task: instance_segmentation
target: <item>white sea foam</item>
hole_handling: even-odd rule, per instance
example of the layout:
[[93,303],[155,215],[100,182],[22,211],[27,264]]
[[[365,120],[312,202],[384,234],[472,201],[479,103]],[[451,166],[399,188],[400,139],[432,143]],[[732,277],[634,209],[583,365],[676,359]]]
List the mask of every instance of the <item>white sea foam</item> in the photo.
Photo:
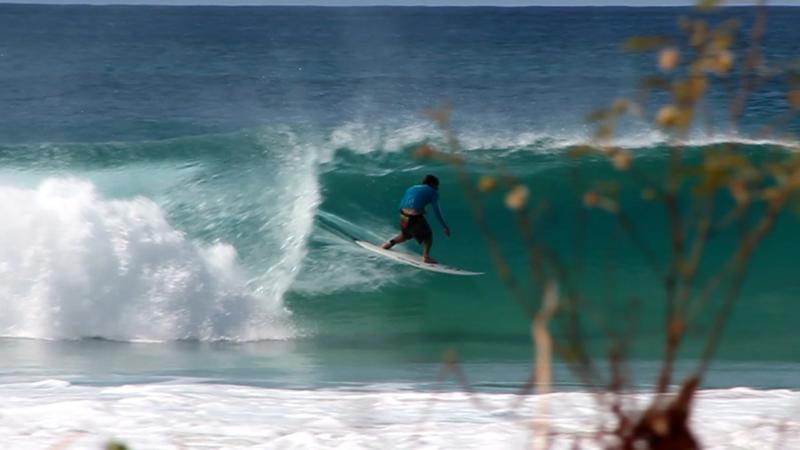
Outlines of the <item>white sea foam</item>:
[[262,145],[273,153],[267,168],[259,167],[251,168],[246,176],[253,177],[253,185],[261,186],[265,177],[274,183],[267,189],[260,189],[260,200],[256,202],[262,208],[265,216],[269,218],[260,229],[263,235],[256,238],[261,243],[259,253],[263,255],[263,267],[254,269],[255,274],[249,283],[260,297],[270,299],[275,307],[282,305],[283,296],[291,288],[302,269],[308,251],[307,244],[313,231],[317,209],[322,200],[319,183],[318,163],[325,158],[322,150],[311,142],[300,141],[295,133],[285,128],[276,143],[276,135],[272,132],[265,132],[261,134]]
[[[574,146],[591,144],[595,141],[589,130],[582,130],[570,133],[558,131],[552,132],[533,132],[488,134],[472,131],[460,136],[461,146],[467,150],[506,149],[511,150],[534,150],[540,152],[555,152]],[[611,140],[609,144],[628,149],[646,149],[658,146],[677,144],[696,147],[708,146],[726,143],[731,143],[747,145],[770,145],[794,149],[800,148],[800,142],[795,140],[779,138],[753,137],[741,134],[723,133],[715,133],[711,134],[698,132],[691,135],[686,139],[675,141],[668,135],[659,130],[647,129],[641,129],[623,134]]]
[[[293,291],[305,294],[328,294],[344,290],[358,292],[376,291],[387,284],[405,279],[403,270],[394,262],[365,251],[351,242],[347,234],[356,235],[361,239],[381,243],[398,232],[381,221],[359,225],[325,211],[317,211],[320,220],[318,230],[313,239],[318,245],[310,252],[309,257],[304,262],[303,270],[292,286]],[[408,269],[409,274],[414,271]]]
[[398,152],[407,146],[423,142],[427,139],[434,138],[441,135],[441,131],[437,129],[436,125],[429,121],[419,121],[396,127],[384,127],[372,125],[359,121],[344,123],[332,131],[329,138],[329,144],[333,149],[346,148],[359,153],[369,153],[374,151],[387,152]]
[[92,336],[123,340],[227,339],[238,340],[289,338],[294,334],[288,315],[280,300],[249,290],[235,248],[224,243],[208,246],[197,245],[168,222],[162,209],[154,202],[144,197],[125,200],[104,199],[90,182],[75,179],[49,178],[34,188],[0,186],[0,210],[4,211],[4,219],[0,223],[0,321],[0,336],[58,339]]
[[[273,389],[219,384],[170,383],[103,387],[74,385],[56,380],[40,382],[0,385],[0,447],[17,450],[38,450],[59,445],[70,450],[99,449],[112,438],[141,449],[202,449],[209,448],[242,449],[345,448],[349,449],[404,448],[480,449],[487,448],[514,449],[530,448],[534,421],[548,424],[553,449],[571,449],[577,440],[582,449],[600,449],[594,434],[601,422],[610,420],[588,393],[562,393],[524,397],[503,393],[469,395],[457,392],[431,393],[404,390],[366,389],[362,391]],[[737,387],[736,389],[700,391],[691,421],[705,449],[788,449],[800,447],[800,392],[784,390],[761,391]]]
[[[573,129],[539,129],[533,128],[529,130],[492,130],[481,127],[470,127],[454,128],[454,134],[459,142],[461,150],[531,150],[544,153],[555,152],[574,146],[590,144],[594,141],[593,129],[587,125]],[[364,154],[372,152],[396,152],[413,145],[428,141],[444,146],[445,142],[442,130],[430,121],[418,121],[394,128],[381,127],[361,122],[348,122],[333,130],[329,139],[330,145],[334,148],[346,148]],[[724,143],[735,143],[749,145],[772,145],[790,148],[800,148],[800,142],[788,138],[766,137],[757,137],[727,132],[719,132],[709,133],[698,130],[681,142],[682,145],[695,146],[706,146]],[[613,145],[631,149],[644,149],[667,144],[674,142],[669,135],[660,130],[645,126],[640,127],[622,132],[610,141]]]
[[[328,294],[343,290],[364,292],[377,290],[389,283],[405,280],[404,273],[412,274],[412,268],[405,271],[394,262],[374,255],[353,244],[348,240],[322,224],[314,240],[319,244],[304,262],[303,270],[292,286],[293,291],[305,294]],[[357,234],[361,239],[381,243],[398,232],[383,223],[374,223],[368,228],[360,227],[344,219],[323,211],[318,211],[319,216],[325,221],[333,224],[336,229]]]

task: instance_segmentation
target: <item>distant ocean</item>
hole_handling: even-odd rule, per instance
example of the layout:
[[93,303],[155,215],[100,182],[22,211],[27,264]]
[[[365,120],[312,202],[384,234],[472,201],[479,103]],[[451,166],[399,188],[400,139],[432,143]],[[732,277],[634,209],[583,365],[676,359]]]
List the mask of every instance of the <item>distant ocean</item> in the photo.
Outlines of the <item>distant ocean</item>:
[[[678,17],[693,11],[679,8],[414,8],[31,6],[0,4],[0,404],[0,449],[97,449],[114,437],[137,449],[376,448],[527,448],[531,423],[545,397],[518,395],[533,366],[528,323],[494,271],[452,166],[414,158],[414,150],[422,143],[442,144],[446,138],[424,112],[448,102],[452,106],[453,127],[468,158],[480,174],[501,166],[521,178],[536,198],[547,197],[558,220],[545,221],[540,236],[569,249],[577,224],[567,219],[581,202],[569,175],[577,171],[587,181],[617,177],[607,161],[567,159],[565,150],[592,137],[586,114],[636,92],[637,79],[656,70],[653,54],[625,54],[621,43],[634,35],[675,34]],[[800,329],[798,216],[789,213],[760,249],[692,419],[707,448],[800,449]],[[583,287],[597,293],[591,309],[609,322],[630,320],[629,298],[640,298],[636,342],[630,354],[635,397],[651,392],[663,343],[661,280],[630,247],[614,245],[615,225],[599,213],[588,218],[594,238],[584,252]],[[430,172],[441,178],[442,208],[453,235],[445,239],[434,222],[434,256],[454,266],[488,273],[465,278],[422,272],[367,254],[322,225],[332,223],[349,233],[380,243],[396,232],[396,205],[404,190]],[[691,136],[690,151],[734,141],[750,152],[787,151],[786,136],[760,138],[754,126],[788,111],[781,80],[761,86],[738,134],[724,125],[731,84],[722,79],[707,102],[717,128]],[[549,402],[558,449],[589,443],[602,415],[588,389],[558,363]],[[772,63],[800,56],[800,8],[771,8],[765,58]],[[643,122],[625,122],[617,142],[635,154],[635,163],[658,170],[665,162],[666,137]],[[526,261],[500,196],[488,196],[487,214],[512,262]],[[663,213],[640,198],[631,198],[631,212],[659,251],[668,252]],[[456,350],[471,389],[440,375],[444,352]],[[692,330],[678,366],[685,372],[699,356],[701,329]],[[736,8],[708,16],[711,22],[734,16],[750,27],[753,10]],[[586,337],[602,360],[606,336],[599,332]],[[800,132],[797,119],[787,129]]]

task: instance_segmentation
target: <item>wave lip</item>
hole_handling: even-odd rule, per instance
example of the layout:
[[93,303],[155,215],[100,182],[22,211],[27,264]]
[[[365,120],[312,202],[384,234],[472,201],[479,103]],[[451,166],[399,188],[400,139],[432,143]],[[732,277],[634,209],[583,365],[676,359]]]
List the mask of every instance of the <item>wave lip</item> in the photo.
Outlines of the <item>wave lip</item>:
[[[556,153],[575,146],[595,143],[591,126],[581,126],[574,129],[559,129],[498,130],[478,126],[453,130],[462,151],[532,151],[536,153]],[[432,123],[418,121],[400,127],[390,128],[358,122],[349,122],[333,130],[328,140],[333,149],[345,148],[357,154],[380,153],[395,153],[428,142],[445,147],[449,144],[443,132]],[[609,144],[628,149],[647,149],[656,147],[676,145],[702,147],[728,143],[747,145],[766,145],[796,149],[800,147],[799,141],[783,137],[755,137],[744,134],[720,132],[711,133],[696,131],[685,139],[675,140],[662,131],[645,125],[636,129],[627,130],[610,140]]]
[[[636,133],[630,133],[619,136],[611,140],[608,144],[627,149],[648,149],[665,146],[674,146],[705,147],[723,144],[735,144],[757,146],[773,146],[794,149],[800,148],[800,142],[782,138],[758,137],[750,137],[745,135],[720,133],[710,134],[696,133],[683,140],[672,140],[669,135],[657,130],[649,130]],[[493,149],[516,150],[532,150],[537,152],[546,153],[556,152],[580,145],[596,144],[590,134],[586,133],[563,134],[537,133],[527,133],[489,135],[477,134],[466,134],[462,140],[463,147],[468,150],[489,150]]]
[[127,200],[108,200],[101,197],[91,183],[75,179],[49,178],[32,190],[0,185],[0,208],[8,214],[0,224],[0,309],[5,312],[0,318],[0,336],[48,339],[74,339],[96,337],[118,340],[164,341],[181,339],[226,340],[285,339],[294,335],[287,311],[279,304],[262,302],[248,287],[234,247],[223,243],[204,247],[196,244],[170,225],[163,210],[145,196]]

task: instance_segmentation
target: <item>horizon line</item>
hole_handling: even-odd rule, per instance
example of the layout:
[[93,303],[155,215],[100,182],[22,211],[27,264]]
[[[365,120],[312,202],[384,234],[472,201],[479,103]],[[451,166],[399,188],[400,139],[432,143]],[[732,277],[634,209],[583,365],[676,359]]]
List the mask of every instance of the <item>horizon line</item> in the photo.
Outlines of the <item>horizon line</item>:
[[[17,6],[76,6],[109,7],[119,6],[130,7],[148,6],[153,7],[217,7],[224,8],[247,7],[274,7],[297,8],[309,7],[320,8],[495,8],[499,9],[524,8],[626,8],[637,9],[660,8],[696,8],[694,4],[633,5],[612,3],[603,5],[591,4],[575,4],[561,5],[547,4],[543,5],[505,4],[454,4],[448,5],[380,3],[359,5],[347,4],[323,4],[311,3],[297,4],[275,3],[271,4],[250,2],[244,1],[240,3],[182,3],[171,2],[163,3],[157,3],[145,1],[133,2],[90,1],[37,1],[25,2],[0,0],[0,5]],[[755,4],[734,4],[719,7],[714,10],[722,10],[732,8],[748,8],[756,6]],[[786,3],[768,4],[767,7],[800,7],[798,3],[794,2],[792,4]]]

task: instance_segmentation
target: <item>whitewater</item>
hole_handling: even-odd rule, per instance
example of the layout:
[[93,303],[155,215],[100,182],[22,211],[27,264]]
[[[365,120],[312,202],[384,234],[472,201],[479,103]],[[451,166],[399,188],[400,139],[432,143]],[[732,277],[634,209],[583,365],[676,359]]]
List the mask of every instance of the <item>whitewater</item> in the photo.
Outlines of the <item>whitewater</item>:
[[[345,448],[352,449],[390,448],[525,448],[535,444],[533,427],[545,421],[552,449],[588,448],[598,449],[611,438],[600,438],[599,423],[614,423],[598,409],[596,400],[587,394],[560,393],[522,398],[513,394],[483,394],[410,392],[394,386],[365,386],[360,390],[322,390],[300,391],[174,382],[156,385],[107,387],[75,386],[63,381],[47,380],[34,383],[2,385],[3,398],[10,400],[0,410],[4,419],[0,431],[5,437],[4,449],[74,448],[100,448],[113,438],[135,443],[135,448],[161,449],[194,448],[255,449]],[[693,420],[705,449],[791,449],[800,445],[800,423],[796,420],[800,407],[800,393],[787,390],[757,391],[741,388],[720,391],[712,390],[701,392]],[[631,400],[641,402],[648,400],[642,397]]]

